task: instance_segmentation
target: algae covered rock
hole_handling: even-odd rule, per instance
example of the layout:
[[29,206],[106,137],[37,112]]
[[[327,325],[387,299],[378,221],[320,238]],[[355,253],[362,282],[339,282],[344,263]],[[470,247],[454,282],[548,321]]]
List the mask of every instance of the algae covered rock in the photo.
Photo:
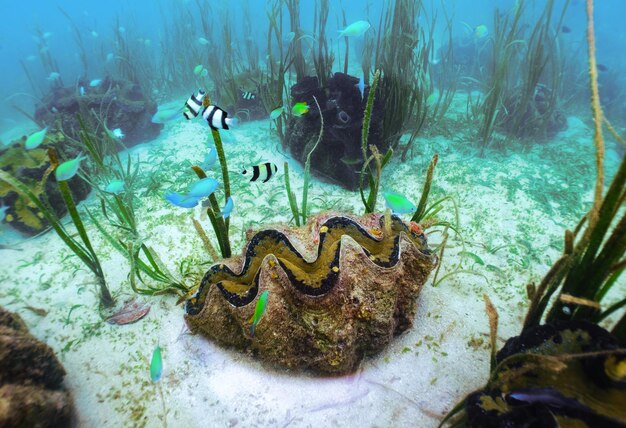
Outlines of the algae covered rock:
[[[286,144],[295,158],[303,163],[316,142],[320,131],[320,118],[313,96],[318,100],[324,121],[324,130],[322,139],[311,156],[311,167],[314,172],[350,190],[358,190],[360,169],[364,163],[361,146],[361,130],[370,86],[366,86],[362,95],[358,87],[359,79],[343,73],[336,73],[328,81],[326,87],[320,87],[317,77],[306,77],[291,88],[291,96],[294,103],[305,102],[309,107],[309,112],[299,117],[291,116],[287,123]],[[369,133],[368,144],[376,146],[382,154],[387,151],[389,145],[382,140],[383,101],[376,96],[374,103]]]
[[[47,202],[55,213],[60,217],[66,214],[67,210],[57,185],[55,175],[47,172],[50,165],[46,147],[53,142],[47,142],[35,150],[26,150],[20,141],[0,150],[0,169],[8,172],[14,177],[28,186],[33,193]],[[0,180],[0,205],[8,207],[4,221],[18,231],[31,235],[38,234],[48,227],[47,221],[35,205],[31,203],[29,199],[20,195],[6,182]],[[78,202],[86,198],[92,188],[77,175],[68,181],[74,200]],[[60,136],[49,132],[48,140],[57,141]]]
[[61,427],[70,426],[73,412],[73,405],[70,395],[63,387],[64,369],[49,346],[30,335],[24,323],[18,315],[0,308],[0,427]]
[[[249,240],[242,256],[226,260],[211,267],[204,277],[196,293],[187,301],[185,318],[192,332],[201,333],[221,344],[251,351],[261,359],[288,368],[307,369],[318,373],[335,374],[353,372],[364,356],[377,353],[396,336],[410,327],[416,311],[416,299],[429,274],[436,264],[436,258],[427,247],[426,240],[417,224],[408,225],[395,216],[385,225],[381,215],[373,214],[362,217],[328,214],[323,214],[312,219],[306,227],[296,229],[280,226],[249,234]],[[252,336],[250,323],[259,295],[265,290],[269,291],[266,309]]]
[[97,85],[91,86],[90,81],[80,80],[75,86],[67,87],[54,86],[42,100],[42,104],[38,105],[35,112],[35,119],[39,122],[59,129],[76,140],[80,140],[80,125],[77,117],[79,113],[87,123],[90,130],[97,130],[103,134],[105,133],[104,125],[110,130],[120,128],[126,136],[122,139],[126,147],[156,138],[164,125],[151,122],[151,118],[157,110],[157,104],[148,95],[139,84],[121,79],[113,79],[108,77],[101,80]]
[[535,327],[514,338],[509,339],[496,358],[498,366],[485,388],[468,396],[465,403],[468,426],[475,427],[529,426],[554,427],[562,426],[615,427],[626,427],[626,349],[619,349],[617,339],[597,325],[581,321],[570,321]]

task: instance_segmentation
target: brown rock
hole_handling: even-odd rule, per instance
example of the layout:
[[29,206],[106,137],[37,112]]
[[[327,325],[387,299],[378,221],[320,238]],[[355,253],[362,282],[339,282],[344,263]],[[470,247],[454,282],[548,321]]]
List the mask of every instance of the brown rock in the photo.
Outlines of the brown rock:
[[37,386],[28,386],[12,384],[5,384],[0,389],[0,427],[27,428],[63,427],[70,426],[72,411],[72,404],[68,392],[47,390]]

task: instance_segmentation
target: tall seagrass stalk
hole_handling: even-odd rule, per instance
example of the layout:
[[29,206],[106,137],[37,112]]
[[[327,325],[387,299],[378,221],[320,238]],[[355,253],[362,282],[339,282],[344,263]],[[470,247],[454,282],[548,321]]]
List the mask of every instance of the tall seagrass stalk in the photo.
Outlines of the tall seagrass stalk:
[[302,42],[301,40],[302,32],[300,28],[300,0],[285,0],[285,3],[289,12],[291,29],[295,36],[292,42],[293,65],[296,72],[296,81],[299,82],[306,76],[306,64],[302,50]]
[[378,32],[378,36],[375,53],[375,68],[382,71],[382,78],[378,91],[384,102],[383,131],[383,141],[386,147],[396,148],[406,125],[411,118],[415,104],[415,97],[419,96],[418,89],[420,85],[418,81],[419,65],[413,58],[413,51],[420,42],[420,33],[416,18],[422,6],[421,0],[396,0],[389,3],[387,9],[382,11]]
[[[558,48],[557,40],[559,33],[553,28],[561,28],[565,14],[569,4],[569,0],[565,0],[559,19],[552,23],[554,0],[547,0],[542,15],[537,21],[529,37],[525,43],[525,55],[521,58],[522,83],[520,87],[515,89],[516,93],[512,94],[517,100],[515,110],[511,112],[511,117],[507,119],[508,123],[505,127],[509,133],[515,136],[546,136],[549,124],[554,120],[563,71],[563,59]],[[546,98],[543,104],[545,110],[528,118],[528,111],[536,111],[534,106],[537,89],[542,82],[548,82],[550,91],[550,96]],[[520,70],[516,67],[509,67],[510,71],[518,74]]]
[[515,14],[509,24],[510,18],[508,14],[503,17],[496,11],[494,15],[493,56],[493,60],[491,67],[490,83],[486,91],[487,95],[480,107],[482,114],[482,122],[479,129],[479,137],[481,141],[482,150],[487,147],[496,126],[496,120],[499,109],[502,103],[502,97],[507,89],[507,74],[510,58],[517,44],[523,43],[518,37],[518,27],[523,10],[524,2],[520,1],[515,9]]
[[434,169],[437,163],[439,155],[435,154],[432,159],[429,165],[425,182],[423,188],[420,200],[417,207],[416,211],[410,220],[419,223],[422,221],[427,210],[427,203],[431,185],[433,177]]
[[[259,95],[268,114],[276,108],[283,105],[283,93],[287,92],[285,80],[285,74],[289,68],[293,63],[293,43],[284,53],[282,39],[282,22],[283,18],[282,5],[282,0],[276,0],[272,5],[271,10],[266,11],[269,22],[267,38],[267,68],[266,73],[262,73],[259,88],[260,90]],[[279,139],[283,148],[285,148],[285,129],[286,123],[282,114],[274,120]],[[278,51],[278,58],[275,58],[275,53],[273,47],[273,39],[276,44]]]
[[[207,207],[207,213],[217,238],[221,253],[223,258],[227,258],[231,256],[231,250],[229,238],[229,218],[225,219],[219,214],[221,211],[221,207],[214,193],[209,196],[210,207]],[[211,133],[213,138],[221,168],[224,188],[224,206],[231,194],[230,183],[226,159],[220,134],[218,130],[211,129]],[[194,170],[200,179],[207,177],[200,167],[193,167]],[[207,93],[206,97],[208,104],[212,103]]]
[[302,224],[306,224],[308,213],[307,207],[308,201],[308,190],[310,178],[310,169],[311,157],[321,140],[323,136],[324,122],[321,108],[316,97],[314,95],[313,98],[317,106],[320,118],[320,131],[316,142],[309,152],[306,158],[304,170],[303,196],[302,203],[302,210],[301,214],[302,218]]
[[324,123],[322,113],[317,99],[314,95],[313,97],[320,115],[320,131],[317,140],[309,152],[305,160],[303,189],[302,202],[302,208],[299,212],[295,194],[291,189],[289,175],[288,162],[284,163],[285,186],[287,193],[291,211],[296,224],[298,226],[306,223],[308,215],[308,191],[310,180],[310,169],[311,157],[321,140],[323,136]]
[[[377,70],[370,87],[362,126],[361,145],[364,163],[361,169],[359,179],[359,189],[361,198],[365,208],[365,213],[371,213],[375,211],[376,203],[380,185],[380,181],[382,170],[389,161],[393,153],[393,149],[389,149],[383,157],[374,145],[369,145],[370,154],[368,157],[368,142],[369,132],[376,90],[380,77],[380,70]],[[368,198],[365,197],[363,184],[364,176],[367,176],[369,191]]]
[[319,9],[317,3],[315,9],[314,33],[316,29],[318,47],[317,54],[313,56],[313,61],[320,88],[326,87],[326,83],[331,74],[334,57],[328,48],[326,38],[326,27],[329,11],[329,0],[320,0]]
[[288,199],[293,218],[297,226],[301,226],[300,219],[300,215],[298,209],[297,202],[295,194],[291,189],[289,174],[288,162],[286,160],[284,163],[284,174],[285,186],[288,197]]

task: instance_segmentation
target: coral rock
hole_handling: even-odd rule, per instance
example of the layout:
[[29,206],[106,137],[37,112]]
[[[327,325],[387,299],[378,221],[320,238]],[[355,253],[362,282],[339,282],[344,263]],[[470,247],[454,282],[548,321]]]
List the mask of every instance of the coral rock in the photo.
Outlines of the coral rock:
[[509,339],[497,355],[497,368],[484,388],[469,395],[465,401],[465,412],[469,427],[539,426],[544,427],[562,426],[626,427],[626,378],[623,371],[626,366],[626,351],[619,348],[617,339],[599,326],[583,321],[567,321],[534,327],[514,338]]
[[[185,318],[191,330],[205,335],[223,345],[252,350],[259,358],[284,367],[306,369],[321,373],[345,373],[355,370],[364,356],[378,352],[396,336],[410,327],[416,311],[416,298],[436,262],[436,257],[428,250],[424,235],[417,235],[399,218],[393,216],[386,230],[382,216],[373,214],[361,217],[325,214],[313,219],[305,228],[293,229],[282,227],[264,230],[251,235],[243,256],[227,260],[210,268],[194,296],[187,301]],[[250,319],[255,309],[257,296],[265,290],[269,291],[266,311],[256,328],[254,336],[250,335]]]
[[62,388],[62,384],[65,371],[49,346],[39,341],[29,333],[24,323],[19,316],[0,308],[0,427],[59,427],[72,426],[73,405],[69,393]]
[[[17,142],[0,150],[0,169],[8,172],[15,178],[22,182],[36,195],[41,198],[45,197],[49,205],[57,216],[61,217],[66,214],[67,209],[57,185],[55,175],[45,173],[51,165],[45,147],[51,143],[44,142],[40,148],[27,151],[22,142]],[[25,234],[34,235],[40,233],[50,225],[36,206],[27,198],[17,193],[15,189],[5,182],[0,180],[0,204],[9,207],[4,221],[13,228]],[[76,203],[86,198],[91,189],[88,183],[77,175],[67,182]],[[50,131],[47,136],[47,141],[55,139]],[[54,141],[61,146],[61,141]],[[65,155],[65,159],[70,157]]]
[[[317,77],[306,77],[291,88],[291,96],[294,102],[306,102],[310,108],[309,112],[300,117],[290,116],[287,122],[286,143],[294,157],[303,163],[317,141],[320,130],[320,122],[319,113],[314,98],[318,101],[324,121],[324,129],[321,141],[311,156],[312,172],[350,190],[357,190],[359,186],[359,173],[364,162],[361,135],[365,107],[369,93],[369,86],[365,86],[363,97],[357,86],[360,79],[343,73],[336,73],[327,82],[325,87],[320,87]],[[368,145],[375,145],[382,154],[386,153],[390,143],[383,141],[383,98],[376,97],[373,107],[368,140]]]

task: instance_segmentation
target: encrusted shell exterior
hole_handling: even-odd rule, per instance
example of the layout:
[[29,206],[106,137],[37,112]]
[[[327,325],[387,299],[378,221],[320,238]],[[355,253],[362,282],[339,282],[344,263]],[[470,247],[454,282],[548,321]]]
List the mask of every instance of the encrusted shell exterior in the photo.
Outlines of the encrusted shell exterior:
[[[249,241],[242,256],[226,260],[210,268],[194,296],[187,301],[185,318],[191,330],[203,334],[219,343],[241,349],[250,349],[262,359],[285,367],[307,369],[321,373],[346,373],[356,369],[363,356],[380,351],[393,337],[410,327],[416,311],[416,299],[429,274],[436,265],[436,257],[428,250],[425,237],[416,224],[409,226],[395,216],[386,226],[380,215],[373,214],[361,217],[332,214],[324,214],[315,218],[305,227],[297,229],[278,227],[248,235]],[[256,329],[253,337],[250,332],[250,320],[254,312],[257,298],[265,290],[269,290],[267,308]]]

